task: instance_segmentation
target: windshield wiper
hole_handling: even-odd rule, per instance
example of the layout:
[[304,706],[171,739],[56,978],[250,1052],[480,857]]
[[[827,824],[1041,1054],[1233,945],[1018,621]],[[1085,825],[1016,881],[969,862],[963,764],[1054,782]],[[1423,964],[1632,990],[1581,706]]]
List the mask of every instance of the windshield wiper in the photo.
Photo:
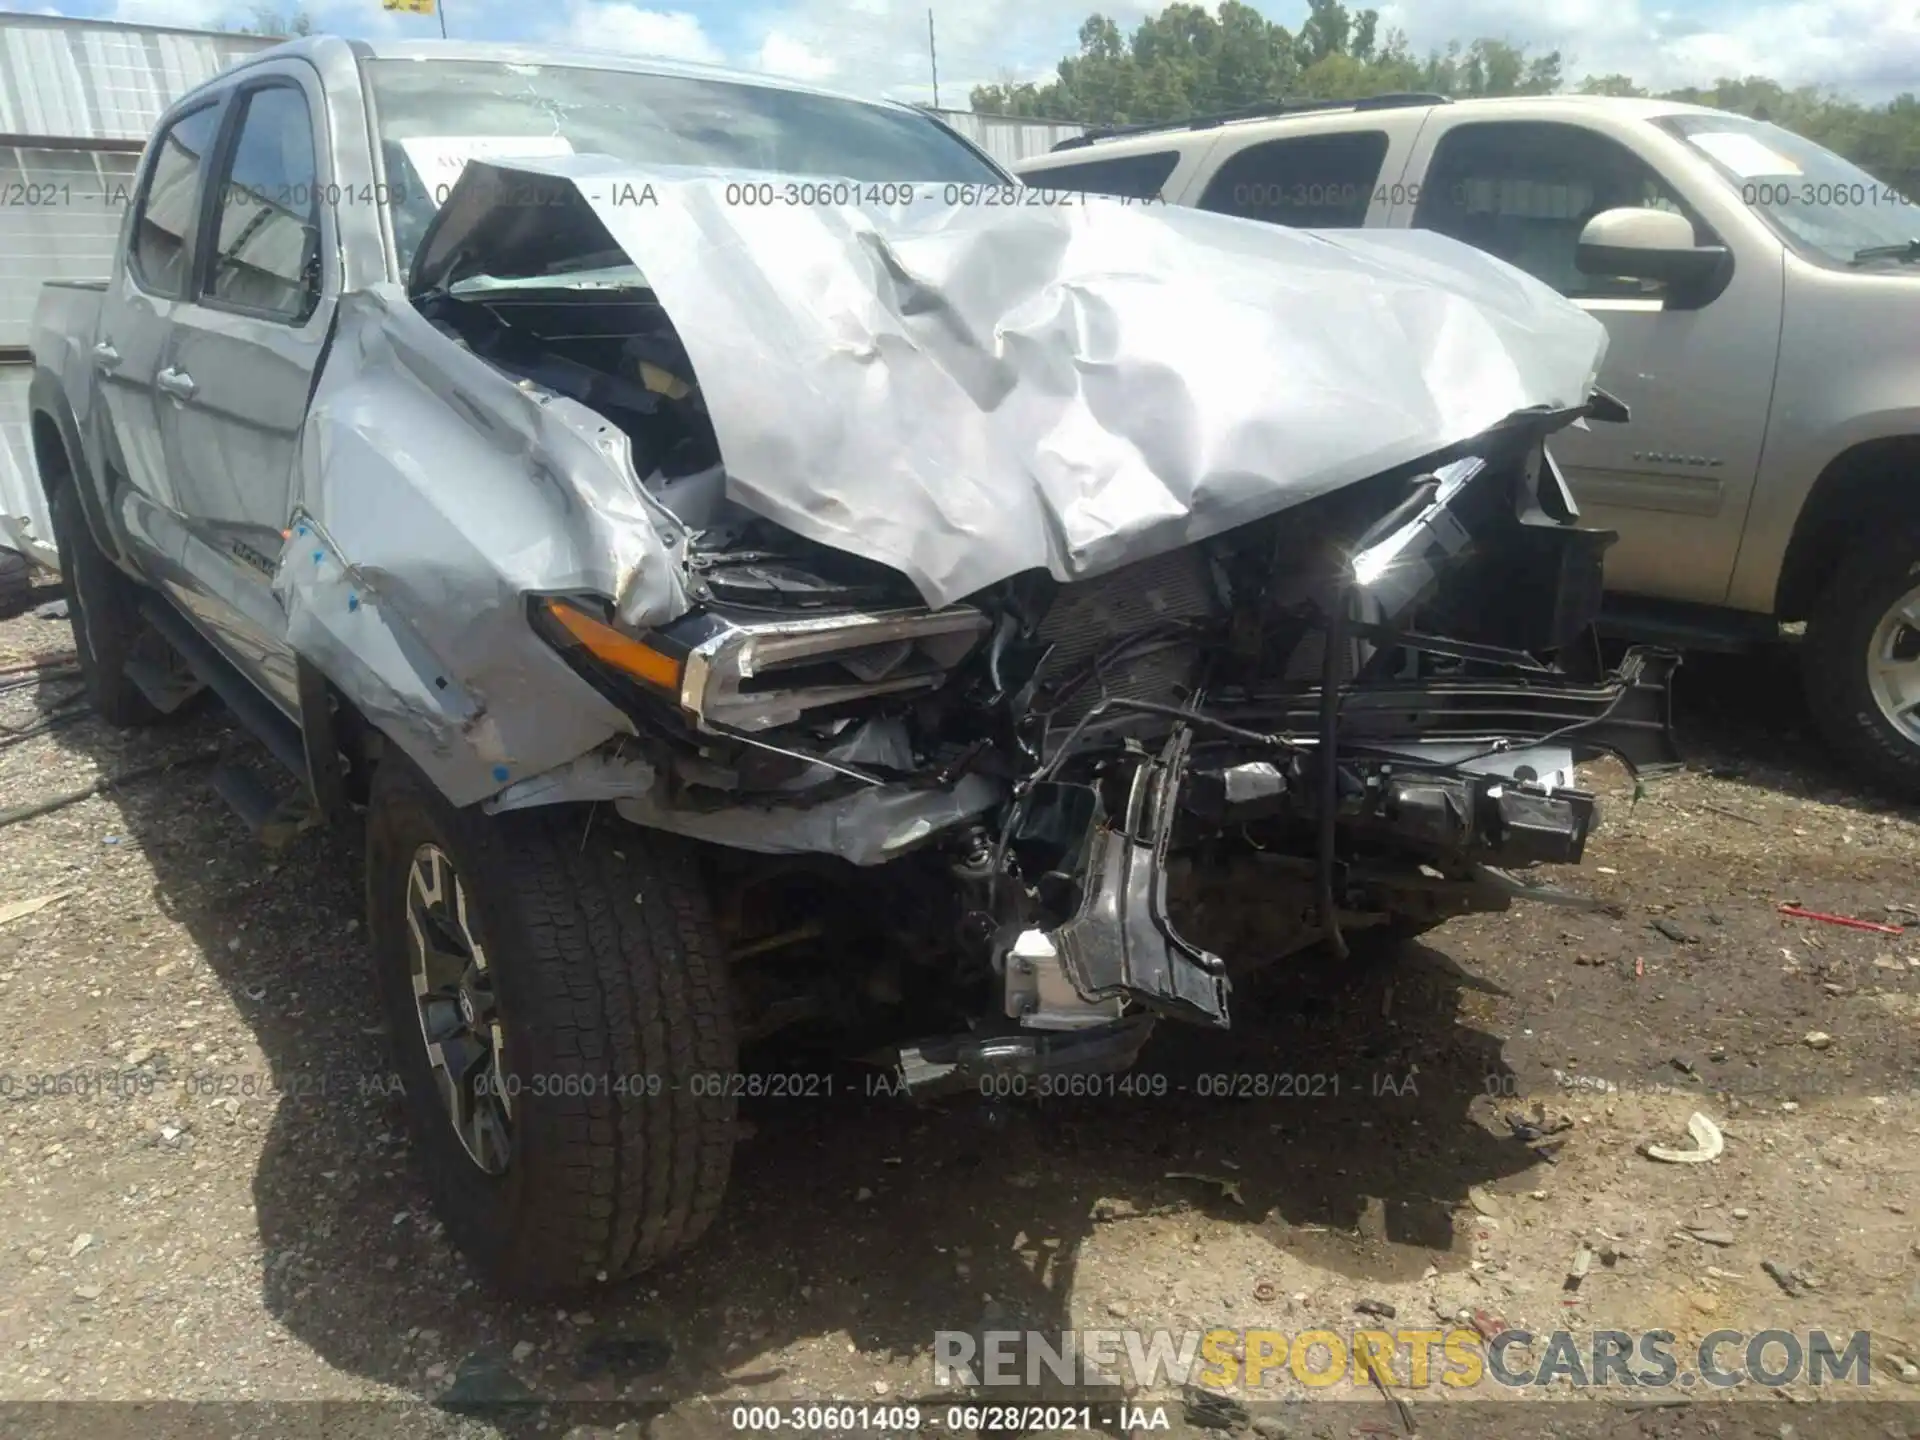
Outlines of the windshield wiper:
[[1920,238],[1914,238],[1903,243],[1871,246],[1856,251],[1851,258],[1851,263],[1856,265],[1882,259],[1895,259],[1911,262],[1920,261]]

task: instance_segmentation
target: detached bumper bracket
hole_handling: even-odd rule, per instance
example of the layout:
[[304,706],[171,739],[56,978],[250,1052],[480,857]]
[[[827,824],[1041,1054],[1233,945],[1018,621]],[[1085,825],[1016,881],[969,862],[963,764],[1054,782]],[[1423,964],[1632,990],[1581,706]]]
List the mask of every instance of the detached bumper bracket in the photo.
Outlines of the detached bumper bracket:
[[900,1047],[895,1074],[909,1095],[917,1099],[968,1093],[985,1093],[983,1082],[1006,1076],[1036,1077],[1045,1074],[1121,1074],[1130,1068],[1155,1027],[1153,1016],[1130,1017],[1114,1024],[1077,1031],[986,1032],[942,1037]]
[[1051,935],[1071,980],[1085,1000],[1097,1001],[1124,994],[1157,1011],[1223,1028],[1229,1026],[1228,999],[1231,988],[1221,959],[1182,938],[1165,913],[1165,860],[1187,766],[1192,730],[1179,725],[1158,757],[1142,761],[1135,770],[1123,824],[1117,827],[1097,812],[1091,825],[1082,871],[1084,890],[1077,914]]

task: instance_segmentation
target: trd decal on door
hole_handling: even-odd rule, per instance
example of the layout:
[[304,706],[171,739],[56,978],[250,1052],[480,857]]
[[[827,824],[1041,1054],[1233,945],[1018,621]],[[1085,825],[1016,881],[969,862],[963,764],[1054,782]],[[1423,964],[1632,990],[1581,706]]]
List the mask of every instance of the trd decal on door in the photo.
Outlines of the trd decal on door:
[[231,540],[229,548],[235,556],[250,567],[270,577],[274,573],[275,562],[268,556],[239,540]]

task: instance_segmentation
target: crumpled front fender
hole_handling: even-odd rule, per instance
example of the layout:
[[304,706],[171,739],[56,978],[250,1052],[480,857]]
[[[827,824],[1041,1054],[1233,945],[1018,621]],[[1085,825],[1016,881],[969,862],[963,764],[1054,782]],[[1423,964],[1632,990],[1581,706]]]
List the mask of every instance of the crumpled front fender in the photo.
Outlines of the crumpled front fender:
[[444,335],[413,309],[398,286],[383,285],[345,297],[300,443],[291,523],[273,583],[287,614],[287,639],[457,804],[468,804],[569,761],[633,726],[533,633],[525,609],[528,593],[583,592],[612,597],[622,621],[638,627],[663,623],[688,609],[678,553],[685,541],[675,521],[648,498],[632,468],[626,435],[582,405],[522,388]]

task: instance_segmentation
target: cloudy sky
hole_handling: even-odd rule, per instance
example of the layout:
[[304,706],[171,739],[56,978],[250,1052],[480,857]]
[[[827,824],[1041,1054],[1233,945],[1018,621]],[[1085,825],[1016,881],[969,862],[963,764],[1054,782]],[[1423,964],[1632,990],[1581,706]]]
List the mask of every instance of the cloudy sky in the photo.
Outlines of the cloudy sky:
[[[1406,0],[1381,6],[1383,28],[1402,27],[1418,52],[1456,38],[1488,36],[1562,52],[1568,76],[1623,71],[1656,88],[1709,81],[1719,75],[1765,73],[1791,84],[1826,84],[1871,101],[1920,87],[1920,0]],[[927,0],[498,0],[447,0],[448,33],[459,38],[555,41],[762,69],[860,92],[921,101],[931,98]],[[964,107],[968,86],[985,81],[1044,78],[1061,55],[1073,49],[1078,23],[1096,8],[1130,26],[1163,0],[932,0],[943,105]],[[14,7],[195,27],[249,18],[253,0],[61,0]],[[383,12],[378,0],[307,0],[305,8],[323,28],[345,34],[437,35],[434,18]],[[1306,13],[1305,0],[1256,0],[1257,8],[1292,29]]]

